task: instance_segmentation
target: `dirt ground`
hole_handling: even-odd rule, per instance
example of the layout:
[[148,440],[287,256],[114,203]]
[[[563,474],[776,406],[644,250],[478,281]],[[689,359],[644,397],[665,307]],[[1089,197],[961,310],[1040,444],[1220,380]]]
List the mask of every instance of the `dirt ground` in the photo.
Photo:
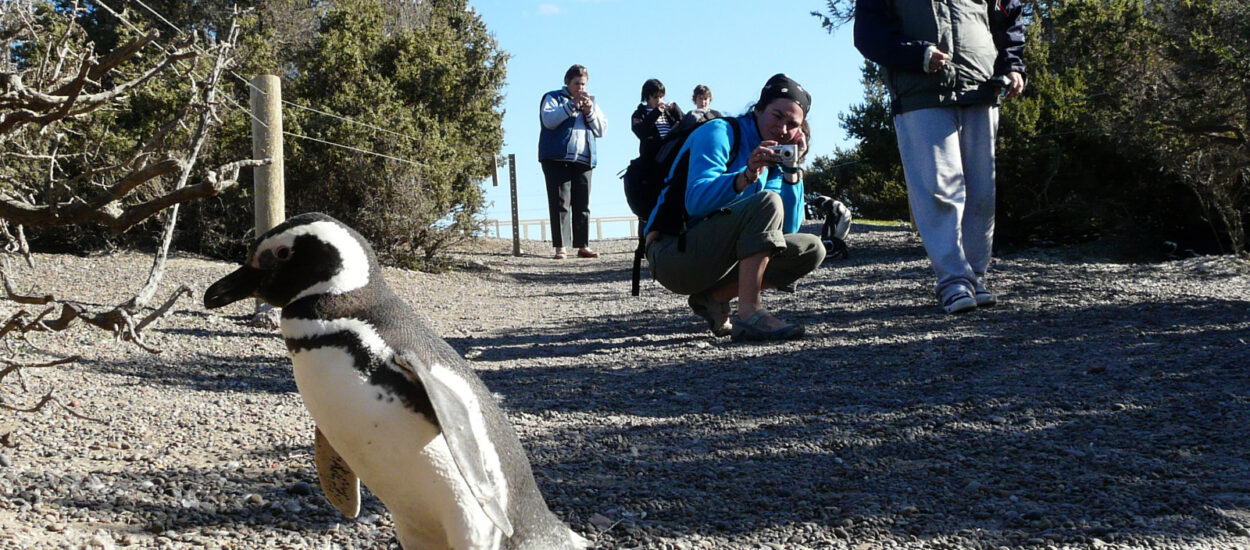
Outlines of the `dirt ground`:
[[[1114,246],[1018,250],[998,255],[991,282],[1002,304],[956,317],[941,313],[931,292],[931,275],[918,238],[901,227],[855,226],[849,259],[829,260],[792,295],[768,294],[764,303],[784,319],[808,326],[805,340],[755,346],[713,337],[680,298],[645,279],[641,298],[628,295],[632,241],[598,242],[603,258],[554,261],[543,243],[525,242],[527,255],[513,258],[509,241],[483,241],[458,253],[462,268],[444,275],[388,270],[390,282],[474,366],[508,413],[528,451],[539,483],[554,512],[600,548],[732,549],[879,548],[1249,548],[1250,528],[1250,268],[1231,256],[1207,256],[1147,263],[1121,261]],[[16,350],[83,354],[73,366],[25,372],[0,384],[0,400],[25,407],[50,389],[77,412],[106,419],[96,424],[50,409],[34,414],[0,413],[0,433],[11,432],[12,447],[0,447],[0,548],[397,548],[386,509],[370,496],[359,519],[347,521],[323,500],[312,464],[312,423],[301,403],[279,335],[248,324],[249,303],[208,313],[198,302],[203,289],[233,266],[185,256],[172,261],[165,292],[184,282],[196,293],[146,331],[156,356],[81,326],[58,338],[38,334]],[[139,253],[100,256],[39,255],[24,284],[103,307],[140,285],[150,261]]]

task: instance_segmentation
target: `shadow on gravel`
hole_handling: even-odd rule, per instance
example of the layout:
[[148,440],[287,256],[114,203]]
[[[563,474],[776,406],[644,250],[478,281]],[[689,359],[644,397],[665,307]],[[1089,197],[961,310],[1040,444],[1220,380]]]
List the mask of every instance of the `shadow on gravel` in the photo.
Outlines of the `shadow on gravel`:
[[[399,549],[386,508],[367,490],[362,491],[361,510],[357,520],[344,517],[325,500],[318,485],[310,448],[280,445],[256,451],[240,450],[217,465],[188,468],[144,470],[137,468],[104,476],[67,475],[57,478],[59,496],[46,503],[68,510],[81,521],[92,522],[94,514],[101,514],[99,521],[110,522],[113,508],[125,510],[134,521],[123,530],[167,537],[178,547],[202,547],[207,544],[248,548],[294,545],[305,546],[311,534],[330,540],[338,539],[338,529],[355,530],[354,536],[375,542],[369,547]],[[10,503],[19,508],[37,496],[18,492]],[[33,485],[46,484],[48,480],[31,480]],[[225,537],[244,539],[233,541]]]
[[[675,296],[662,311],[591,316],[490,338],[452,340],[454,347],[480,349],[480,360],[515,362],[516,368],[479,372],[512,412],[558,420],[525,440],[548,501],[572,505],[579,517],[600,513],[622,524],[606,535],[622,541],[689,536],[744,538],[784,527],[791,544],[820,546],[831,540],[962,540],[975,546],[1114,543],[1148,547],[1152,540],[1245,540],[1250,501],[1250,376],[1244,352],[1250,339],[1250,301],[1199,298],[1159,303],[1106,293],[1082,304],[1079,280],[1029,281],[1047,261],[1005,265],[999,277],[1016,280],[1005,305],[957,317],[940,315],[927,295],[927,271],[899,264],[900,249],[864,252],[844,261],[861,267],[855,280],[840,280],[836,273],[807,284],[800,295],[775,300],[786,318],[808,324],[811,336],[801,342],[763,346],[737,345],[703,336]],[[584,359],[577,367],[526,366],[549,357]]]
[[172,363],[162,360],[160,356],[145,357],[139,360],[107,361],[80,361],[92,371],[135,377],[134,385],[180,387],[197,391],[245,393],[289,393],[297,391],[287,355],[267,354],[262,351],[253,355],[241,356],[231,356],[200,353],[197,360],[189,360],[184,363]]

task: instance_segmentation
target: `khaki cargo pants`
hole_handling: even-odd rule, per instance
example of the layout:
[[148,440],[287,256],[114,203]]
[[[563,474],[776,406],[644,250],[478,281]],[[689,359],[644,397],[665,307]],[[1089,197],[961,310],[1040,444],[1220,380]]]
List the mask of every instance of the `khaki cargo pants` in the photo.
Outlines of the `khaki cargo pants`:
[[687,231],[685,251],[678,251],[678,236],[663,235],[647,247],[646,254],[653,277],[664,287],[678,294],[689,295],[713,289],[738,278],[738,264],[740,260],[762,251],[773,251],[763,277],[765,282],[783,291],[793,292],[796,281],[820,265],[825,256],[825,250],[818,236],[804,233],[783,234],[781,230],[784,216],[781,198],[773,192],[758,192],[731,203],[721,210],[706,217]]

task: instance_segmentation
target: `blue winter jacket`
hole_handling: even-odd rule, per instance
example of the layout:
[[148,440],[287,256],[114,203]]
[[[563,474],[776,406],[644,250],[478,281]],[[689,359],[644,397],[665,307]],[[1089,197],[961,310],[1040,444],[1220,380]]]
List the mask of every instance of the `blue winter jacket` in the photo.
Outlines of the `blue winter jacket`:
[[[784,207],[783,233],[796,233],[804,220],[804,183],[785,184],[779,167],[769,167],[759,179],[737,194],[734,189],[734,181],[746,168],[749,155],[762,141],[754,117],[749,114],[738,117],[740,131],[737,136],[739,144],[737,158],[727,165],[731,148],[729,123],[722,119],[712,120],[697,128],[686,140],[677,157],[690,153],[685,198],[685,205],[688,215],[687,228],[693,227],[710,214],[741,198],[762,191],[777,193],[782,199]],[[668,190],[661,195],[649,218],[646,231],[650,231]],[[672,169],[676,170],[680,163],[675,163]]]
[[607,123],[597,104],[593,106],[591,113],[588,117],[574,107],[571,96],[566,87],[544,94],[540,104],[540,119],[541,127],[538,148],[539,160],[560,160],[585,164],[593,168],[597,163],[595,138],[603,136]]

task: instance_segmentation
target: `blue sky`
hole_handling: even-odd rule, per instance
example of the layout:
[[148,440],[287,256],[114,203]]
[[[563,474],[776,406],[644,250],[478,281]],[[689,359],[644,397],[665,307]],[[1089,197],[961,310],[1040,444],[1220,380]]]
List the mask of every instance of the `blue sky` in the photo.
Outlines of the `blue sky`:
[[[511,54],[505,91],[505,154],[516,154],[520,219],[547,218],[544,182],[537,158],[538,108],[542,94],[561,87],[564,71],[575,62],[586,66],[589,73],[588,89],[608,118],[608,133],[598,141],[599,163],[592,176],[591,217],[630,215],[617,175],[638,152],[638,141],[629,128],[629,117],[638,104],[642,82],[657,77],[666,85],[668,101],[676,101],[684,110],[692,109],[691,92],[696,84],[710,85],[714,95],[712,107],[726,113],[740,114],[755,99],[767,77],[784,71],[813,93],[813,105],[809,118],[813,131],[812,156],[830,154],[836,146],[849,146],[837,115],[863,99],[859,81],[862,58],[852,45],[849,24],[830,36],[809,13],[822,8],[825,2],[784,0],[773,2],[738,0],[697,1],[605,0],[469,0],[498,41],[501,48]],[[488,218],[510,219],[506,168],[496,189],[487,182]]]

